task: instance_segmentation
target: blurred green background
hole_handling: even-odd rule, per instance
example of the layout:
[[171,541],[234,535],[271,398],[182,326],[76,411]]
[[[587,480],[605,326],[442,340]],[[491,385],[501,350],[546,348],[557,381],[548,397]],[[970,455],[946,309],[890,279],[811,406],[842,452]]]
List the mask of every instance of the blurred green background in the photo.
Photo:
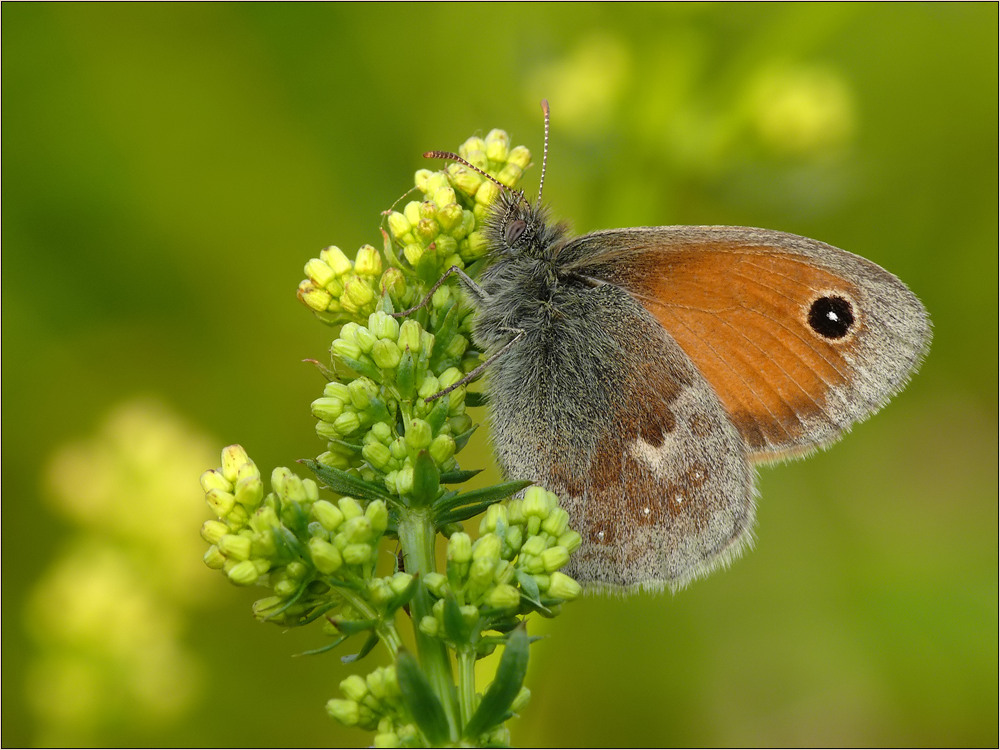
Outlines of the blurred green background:
[[[552,105],[552,143],[545,199],[580,232],[615,226],[712,223],[772,227],[821,239],[870,258],[903,278],[926,303],[936,328],[929,359],[908,389],[836,448],[805,461],[762,470],[757,550],[677,595],[582,599],[555,621],[539,623],[529,675],[533,701],[511,728],[516,745],[996,746],[998,742],[997,4],[534,5],[3,4],[3,745],[338,746],[370,741],[328,719],[322,707],[349,671],[336,656],[291,657],[324,641],[317,630],[286,632],[251,619],[252,591],[236,589],[202,565],[198,525],[209,515],[196,481],[226,443],[241,442],[265,472],[321,450],[307,406],[322,386],[303,358],[324,356],[332,336],[293,297],[304,263],[325,245],[378,244],[379,213],[407,189],[426,149],[454,149],[466,136],[500,126],[541,155],[541,97]],[[488,463],[488,444],[464,453],[467,467]]]

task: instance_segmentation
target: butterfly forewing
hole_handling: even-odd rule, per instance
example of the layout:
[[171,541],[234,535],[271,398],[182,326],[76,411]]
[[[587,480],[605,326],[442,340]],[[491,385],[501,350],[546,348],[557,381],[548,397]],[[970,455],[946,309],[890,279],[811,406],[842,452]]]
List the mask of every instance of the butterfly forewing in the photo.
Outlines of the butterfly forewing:
[[825,244],[781,232],[733,227],[657,227],[599,232],[573,240],[559,253],[563,268],[598,283],[609,283],[627,290],[676,341],[713,388],[754,456],[762,461],[802,453],[837,439],[850,425],[876,411],[909,377],[928,345],[929,327],[923,306],[898,279],[871,262]]

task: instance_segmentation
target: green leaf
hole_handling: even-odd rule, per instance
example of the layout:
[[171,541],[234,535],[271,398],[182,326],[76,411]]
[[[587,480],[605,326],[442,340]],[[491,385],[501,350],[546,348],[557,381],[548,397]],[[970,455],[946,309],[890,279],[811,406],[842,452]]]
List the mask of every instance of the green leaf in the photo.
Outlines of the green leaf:
[[348,636],[341,636],[330,643],[324,646],[309,650],[293,656],[309,656],[322,654],[335,648],[347,640]]
[[362,632],[371,630],[376,627],[377,622],[373,619],[369,619],[357,621],[333,619],[332,624],[342,633],[349,636]]
[[370,653],[379,640],[378,635],[373,631],[369,636],[362,648],[357,654],[348,655],[341,658],[342,663],[347,664],[355,662],[360,660]]
[[312,459],[302,459],[298,461],[310,469],[322,483],[334,492],[340,494],[368,500],[382,499],[396,502],[396,498],[389,495],[384,488],[376,484],[365,481],[356,476],[342,470],[327,466]]
[[463,506],[486,506],[505,498],[531,485],[531,480],[519,480],[497,484],[448,497],[442,497],[434,504],[434,508],[439,517],[447,513],[461,510]]
[[357,373],[370,378],[377,383],[381,383],[383,379],[383,375],[379,369],[374,363],[361,361],[343,355],[335,354],[332,356]]
[[463,733],[466,739],[474,741],[485,732],[505,720],[512,704],[522,687],[527,668],[529,652],[529,641],[525,627],[521,626],[514,630],[507,639],[507,644],[501,657],[494,680],[486,691],[479,705],[467,724]]
[[488,395],[486,393],[477,391],[472,392],[467,390],[465,404],[468,407],[480,407],[488,405],[489,401]]
[[416,658],[404,649],[397,654],[397,674],[402,700],[412,718],[431,746],[442,746],[449,738],[448,723],[441,702],[433,691]]
[[473,433],[478,429],[478,424],[474,424],[470,429],[454,437],[456,445],[456,452],[460,451],[465,447]]
[[481,469],[475,470],[455,470],[442,473],[440,479],[441,484],[454,484],[463,483],[481,473]]
[[462,614],[456,598],[453,594],[449,594],[445,600],[443,616],[443,622],[446,635],[451,642],[459,646],[464,644],[468,644],[471,634],[471,630]]
[[413,470],[413,488],[410,494],[412,500],[411,507],[423,507],[432,503],[440,492],[440,472],[427,450],[421,450],[414,461]]

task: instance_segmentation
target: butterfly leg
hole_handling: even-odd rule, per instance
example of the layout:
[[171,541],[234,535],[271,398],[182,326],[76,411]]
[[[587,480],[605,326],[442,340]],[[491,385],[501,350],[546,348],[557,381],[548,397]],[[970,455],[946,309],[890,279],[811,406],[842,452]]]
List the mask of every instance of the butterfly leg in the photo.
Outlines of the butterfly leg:
[[404,311],[392,313],[392,317],[405,317],[428,305],[434,294],[450,275],[457,274],[465,287],[470,293],[473,302],[477,307],[489,297],[482,288],[458,266],[451,266],[431,288],[424,298],[416,305]]
[[525,333],[524,329],[507,328],[503,329],[516,335],[500,349],[489,357],[483,362],[455,383],[425,399],[426,401],[430,402],[450,392],[455,389],[476,379],[494,362],[514,346],[513,345],[522,338]]

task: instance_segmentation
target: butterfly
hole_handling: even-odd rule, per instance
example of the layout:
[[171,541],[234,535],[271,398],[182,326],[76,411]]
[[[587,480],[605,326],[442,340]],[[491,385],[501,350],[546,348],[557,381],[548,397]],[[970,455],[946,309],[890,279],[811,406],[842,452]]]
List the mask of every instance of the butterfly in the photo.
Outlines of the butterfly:
[[[499,463],[510,478],[531,480],[558,494],[583,542],[565,570],[593,590],[674,590],[737,557],[751,542],[755,519],[756,465],[803,455],[838,440],[853,424],[873,414],[908,381],[928,350],[932,330],[925,307],[899,279],[868,260],[816,240],[772,230],[729,226],[668,226],[613,229],[572,237],[564,225],[554,224],[542,202],[530,203],[523,193],[502,185],[487,220],[488,263],[475,281],[456,268],[475,310],[474,341],[490,355],[485,364],[492,441]],[[450,152],[425,153],[481,171]],[[544,104],[547,157],[549,108]]]

